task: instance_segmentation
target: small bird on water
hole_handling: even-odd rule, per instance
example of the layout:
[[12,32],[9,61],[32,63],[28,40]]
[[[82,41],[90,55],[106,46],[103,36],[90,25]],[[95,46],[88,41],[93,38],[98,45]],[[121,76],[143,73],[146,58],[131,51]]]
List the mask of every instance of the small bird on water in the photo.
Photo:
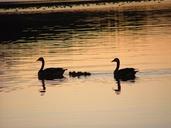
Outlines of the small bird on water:
[[117,80],[121,80],[125,81],[128,80],[132,80],[136,78],[135,74],[137,73],[135,72],[139,72],[135,69],[133,68],[127,68],[119,69],[120,65],[120,60],[118,58],[114,58],[116,59],[112,60],[112,62],[116,62],[117,64],[116,69],[114,71],[114,78]]
[[67,69],[61,68],[48,68],[44,69],[45,61],[43,57],[41,57],[36,60],[42,62],[42,65],[39,71],[38,72],[38,79],[41,80],[47,80],[60,79],[65,77],[63,75],[64,73]]
[[89,76],[92,74],[89,72],[85,72],[77,71],[79,72],[74,71],[70,71],[69,74],[70,77],[78,77],[79,78],[81,76],[85,76],[83,77]]

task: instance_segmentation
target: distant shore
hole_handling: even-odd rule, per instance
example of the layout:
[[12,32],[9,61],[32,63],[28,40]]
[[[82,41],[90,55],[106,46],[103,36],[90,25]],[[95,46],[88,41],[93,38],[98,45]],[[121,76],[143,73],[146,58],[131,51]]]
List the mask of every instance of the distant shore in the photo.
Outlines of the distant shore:
[[83,0],[78,1],[80,0],[63,1],[57,1],[51,0],[53,1],[23,1],[9,2],[11,1],[4,2],[0,2],[0,8],[21,8],[36,7],[47,6],[45,7],[52,6],[68,6],[70,7],[76,5],[82,5],[95,4],[99,5],[100,4],[111,3],[115,4],[114,3],[124,2],[128,3],[133,2],[140,2],[155,1],[160,2],[165,0],[87,0],[81,1]]
[[55,1],[49,2],[45,1],[29,2],[0,2],[0,14],[27,14],[32,13],[30,14],[39,13],[49,13],[58,12],[85,11],[102,10],[106,9],[117,10],[121,10],[125,9],[128,10],[137,9],[144,10],[142,9],[148,10],[164,8],[168,9],[171,8],[171,1],[169,0],[134,0],[136,1],[128,0],[120,0],[116,2],[117,1],[105,0],[100,0],[102,1],[96,0],[87,0],[85,1],[72,1],[68,2],[64,1],[63,2]]

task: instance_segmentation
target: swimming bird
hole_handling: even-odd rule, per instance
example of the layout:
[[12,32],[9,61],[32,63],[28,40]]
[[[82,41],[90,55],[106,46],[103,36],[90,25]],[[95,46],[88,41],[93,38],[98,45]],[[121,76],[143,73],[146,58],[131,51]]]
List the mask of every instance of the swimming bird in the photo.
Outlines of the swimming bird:
[[85,72],[77,71],[79,72],[74,71],[70,71],[69,74],[70,77],[78,77],[78,79],[81,75],[82,76],[86,77],[91,75],[91,73],[89,72]]
[[45,64],[44,58],[42,57],[41,57],[37,59],[37,61],[41,61],[42,63],[42,65],[39,71],[38,72],[38,79],[41,80],[47,80],[60,79],[64,77],[63,75],[65,71],[66,70],[68,69],[58,68],[49,68],[43,69]]
[[114,58],[116,59],[112,60],[112,62],[116,62],[117,64],[116,69],[114,71],[114,78],[117,80],[123,80],[123,81],[135,79],[136,77],[135,76],[136,72],[138,72],[136,69],[132,68],[127,68],[119,69],[120,65],[120,60],[118,58]]

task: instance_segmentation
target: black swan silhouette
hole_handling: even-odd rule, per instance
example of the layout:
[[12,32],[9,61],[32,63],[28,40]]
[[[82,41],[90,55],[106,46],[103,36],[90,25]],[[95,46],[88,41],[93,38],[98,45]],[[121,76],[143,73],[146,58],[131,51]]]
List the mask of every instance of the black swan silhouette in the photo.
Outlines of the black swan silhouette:
[[128,80],[132,80],[136,78],[135,76],[136,72],[139,72],[137,70],[133,68],[129,68],[119,69],[120,65],[120,60],[118,58],[114,58],[116,59],[112,60],[112,62],[116,62],[117,64],[116,69],[114,71],[114,78],[117,80],[121,80],[125,81]]
[[37,59],[37,61],[41,61],[42,63],[42,65],[39,71],[38,72],[38,79],[41,80],[47,80],[60,79],[65,77],[63,75],[65,71],[66,70],[68,69],[58,68],[49,68],[43,69],[45,64],[44,58],[43,57],[39,57],[41,58]]

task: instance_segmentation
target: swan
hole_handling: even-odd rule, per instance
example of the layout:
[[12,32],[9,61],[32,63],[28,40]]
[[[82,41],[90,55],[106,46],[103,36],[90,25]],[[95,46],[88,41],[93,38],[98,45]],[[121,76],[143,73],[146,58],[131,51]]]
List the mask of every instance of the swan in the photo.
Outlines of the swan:
[[66,70],[68,69],[58,68],[49,68],[43,69],[45,64],[45,61],[43,57],[41,57],[36,60],[42,62],[42,65],[39,71],[38,72],[38,79],[41,80],[48,80],[59,79],[65,77],[63,75],[65,71]]
[[114,58],[116,59],[112,60],[112,62],[116,62],[117,64],[116,69],[114,71],[114,77],[116,80],[120,80],[118,79],[126,81],[127,80],[135,79],[135,75],[137,71],[138,72],[136,69],[132,68],[127,68],[119,69],[120,65],[120,60],[118,58]]

